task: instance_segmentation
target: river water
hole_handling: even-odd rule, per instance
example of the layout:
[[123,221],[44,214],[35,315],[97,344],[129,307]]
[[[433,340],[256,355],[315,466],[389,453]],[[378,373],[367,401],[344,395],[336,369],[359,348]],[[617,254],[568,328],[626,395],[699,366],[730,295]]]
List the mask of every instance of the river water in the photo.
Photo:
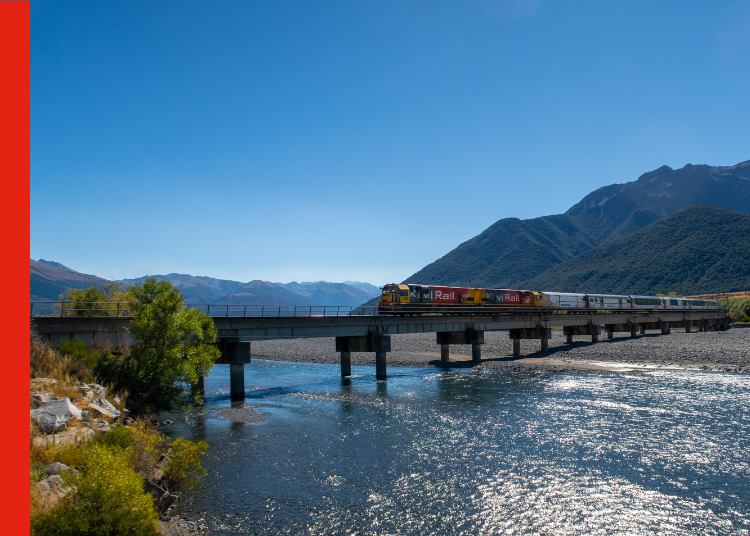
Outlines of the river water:
[[256,360],[246,368],[247,404],[267,418],[260,424],[231,422],[218,414],[230,407],[228,366],[216,366],[206,382],[206,406],[179,418],[165,430],[169,435],[206,440],[211,446],[205,460],[208,475],[195,491],[183,492],[178,514],[204,523],[215,534],[750,534],[750,375],[673,371],[620,374],[514,373],[477,369],[389,368],[388,381],[375,382],[374,367],[354,367],[352,380],[341,380],[338,366]]

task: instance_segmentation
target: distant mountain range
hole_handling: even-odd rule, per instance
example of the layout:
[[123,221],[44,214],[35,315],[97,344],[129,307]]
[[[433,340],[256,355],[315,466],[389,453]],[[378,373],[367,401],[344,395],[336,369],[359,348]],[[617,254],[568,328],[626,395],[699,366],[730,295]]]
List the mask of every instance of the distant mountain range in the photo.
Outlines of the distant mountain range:
[[[156,279],[167,279],[184,294],[186,303],[196,303],[207,304],[212,303],[258,305],[330,305],[357,306],[367,301],[379,292],[379,288],[368,283],[357,282],[337,283],[323,282],[310,282],[281,284],[257,280],[246,283],[201,276],[171,273],[166,275],[156,275]],[[31,260],[31,301],[57,301],[61,295],[71,288],[85,288],[91,286],[99,286],[112,282],[92,275],[82,274],[56,262],[41,260],[37,261]],[[115,282],[126,285],[130,285],[146,277],[136,279],[126,279]]]
[[[405,283],[438,284],[475,287],[530,288],[536,277],[580,255],[614,240],[628,236],[677,210],[696,204],[708,204],[716,207],[750,214],[750,160],[733,166],[721,167],[687,165],[677,171],[665,166],[644,174],[635,181],[603,187],[589,194],[565,213],[526,220],[514,218],[501,219],[484,231],[406,279]],[[604,293],[606,289],[588,289]],[[562,291],[571,289],[555,288]]]

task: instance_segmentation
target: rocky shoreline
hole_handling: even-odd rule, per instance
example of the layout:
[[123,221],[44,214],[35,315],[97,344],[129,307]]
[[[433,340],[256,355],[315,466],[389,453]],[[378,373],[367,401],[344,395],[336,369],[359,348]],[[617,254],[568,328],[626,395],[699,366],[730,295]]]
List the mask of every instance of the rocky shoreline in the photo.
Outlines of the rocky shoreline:
[[[471,361],[471,347],[467,345],[450,345],[451,362],[446,366],[453,367],[481,366],[487,368],[516,371],[573,372],[622,372],[654,367],[749,373],[750,369],[750,326],[739,325],[725,331],[696,332],[686,333],[682,330],[674,330],[667,336],[653,330],[632,340],[627,333],[617,333],[611,341],[603,334],[598,343],[590,343],[590,337],[574,337],[572,344],[567,345],[561,329],[554,329],[547,354],[541,354],[539,340],[521,341],[521,356],[512,356],[512,344],[506,331],[485,332],[485,343],[482,348],[482,362],[476,366]],[[252,343],[252,357],[257,359],[338,364],[341,358],[335,351],[335,342],[333,338],[260,341]],[[392,351],[387,354],[387,366],[425,367],[443,367],[435,333],[391,336]],[[352,365],[374,365],[375,357],[373,353],[351,353]]]

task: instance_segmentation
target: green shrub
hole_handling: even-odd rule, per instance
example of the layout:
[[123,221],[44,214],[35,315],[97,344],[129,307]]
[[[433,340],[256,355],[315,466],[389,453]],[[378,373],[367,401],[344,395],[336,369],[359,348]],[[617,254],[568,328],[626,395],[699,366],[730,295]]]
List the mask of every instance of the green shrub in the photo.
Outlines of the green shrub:
[[62,355],[67,356],[74,360],[83,362],[89,369],[93,369],[96,365],[97,361],[97,352],[90,350],[84,341],[77,339],[73,339],[51,344],[51,347]]
[[108,431],[100,435],[94,439],[94,442],[101,445],[111,447],[118,447],[123,450],[133,446],[133,436],[127,427],[120,424],[116,424]]
[[750,298],[734,298],[727,301],[725,305],[727,311],[733,322],[750,322]]
[[202,477],[206,475],[206,471],[201,465],[201,458],[206,452],[209,446],[204,440],[197,443],[181,438],[176,438],[172,443],[169,455],[170,460],[165,469],[167,484],[171,486],[180,485],[187,487],[194,486]]
[[89,536],[101,535],[116,536],[158,536],[158,516],[151,496],[143,492],[143,477],[128,469],[128,456],[120,450],[94,444],[79,467],[80,474],[63,473],[65,481],[76,490],[63,500],[61,506],[47,514],[38,516],[31,521],[34,535]]

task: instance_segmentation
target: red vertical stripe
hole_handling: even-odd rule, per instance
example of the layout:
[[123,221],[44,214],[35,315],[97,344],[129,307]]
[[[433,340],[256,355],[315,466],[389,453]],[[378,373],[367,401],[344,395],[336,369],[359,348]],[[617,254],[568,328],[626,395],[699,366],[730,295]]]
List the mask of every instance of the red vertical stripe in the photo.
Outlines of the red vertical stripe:
[[29,429],[28,408],[29,384],[28,380],[29,336],[29,179],[30,137],[29,120],[30,98],[30,2],[0,2],[0,146],[2,189],[0,216],[3,250],[2,262],[4,303],[2,307],[3,373],[3,384],[0,390],[0,405],[3,409],[3,484],[0,489],[4,514],[2,533],[7,534],[29,534]]

